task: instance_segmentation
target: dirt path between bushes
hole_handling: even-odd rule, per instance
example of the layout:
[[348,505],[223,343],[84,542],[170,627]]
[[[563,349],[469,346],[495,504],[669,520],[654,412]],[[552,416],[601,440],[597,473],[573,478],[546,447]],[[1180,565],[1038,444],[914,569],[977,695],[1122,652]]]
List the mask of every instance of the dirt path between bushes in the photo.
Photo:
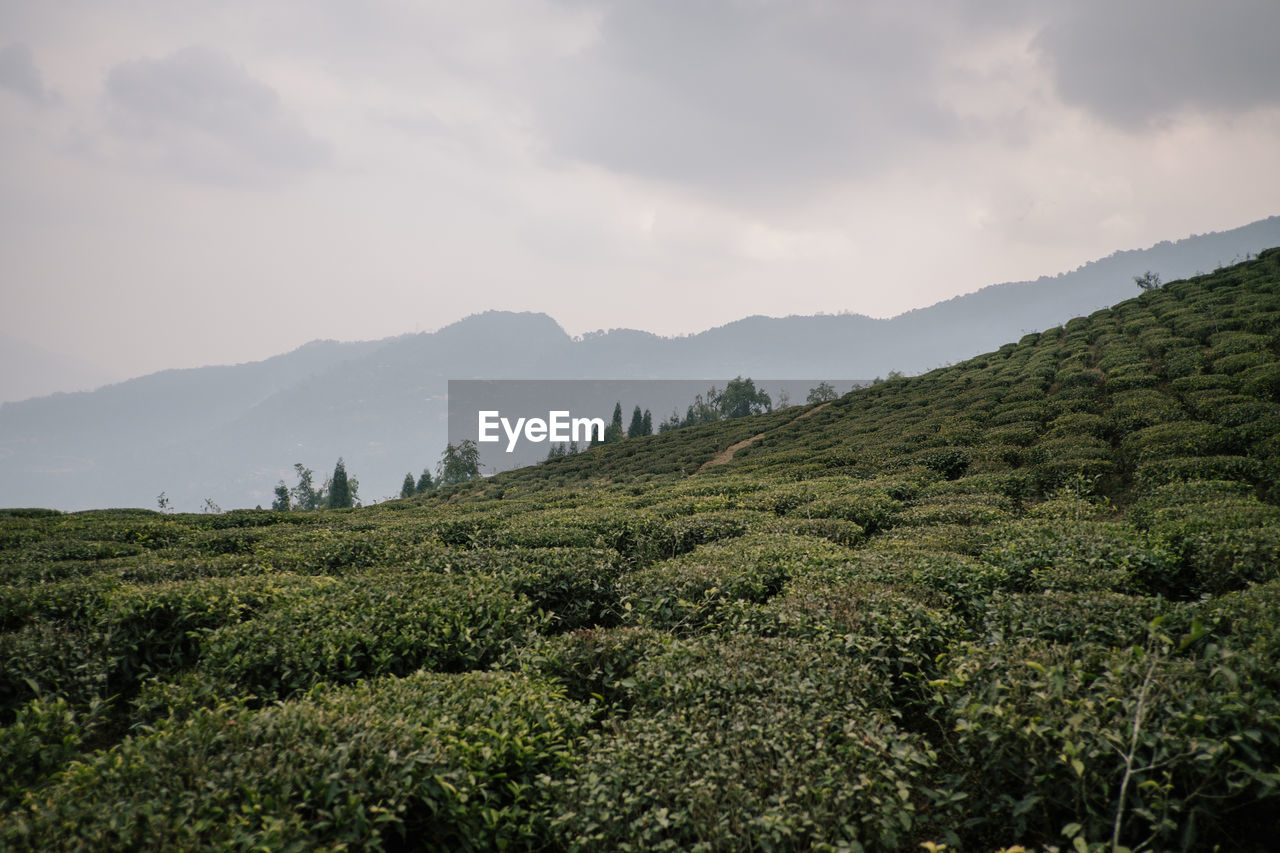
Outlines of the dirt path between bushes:
[[[731,461],[737,452],[755,443],[764,437],[767,433],[760,433],[731,445],[722,451],[699,467],[693,474],[696,475],[711,467],[725,464]],[[799,420],[806,418],[829,406],[833,401],[829,401],[806,411],[790,421],[775,429],[779,429],[792,424]]]

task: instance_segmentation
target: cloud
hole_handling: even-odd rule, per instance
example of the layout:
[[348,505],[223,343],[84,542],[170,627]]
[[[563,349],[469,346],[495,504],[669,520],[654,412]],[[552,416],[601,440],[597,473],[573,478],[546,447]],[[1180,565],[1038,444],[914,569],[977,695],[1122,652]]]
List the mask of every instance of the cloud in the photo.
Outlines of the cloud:
[[38,104],[44,104],[52,101],[54,96],[46,90],[40,71],[36,65],[30,47],[23,42],[14,42],[0,50],[0,86],[17,93]]
[[1133,0],[1119,4],[1100,0],[1055,4],[1048,21],[1034,42],[1051,74],[1058,93],[1065,101],[1082,107],[1116,126],[1135,130],[1186,111],[1214,114],[1235,113],[1280,104],[1280,52],[1276,49],[1275,34],[1280,31],[1280,5],[1271,0]]
[[626,173],[729,192],[744,188],[793,187],[807,191],[822,183],[881,168],[903,155],[903,147],[924,138],[944,139],[960,130],[948,105],[937,98],[933,84],[940,71],[946,26],[921,22],[913,10],[881,5],[810,2],[792,4],[747,2],[705,3],[620,2],[603,5],[598,38],[591,47],[559,65],[554,79],[541,79],[535,96],[538,121],[554,153]]
[[190,178],[230,184],[276,182],[321,166],[329,158],[326,144],[310,134],[284,106],[276,92],[220,53],[201,47],[188,47],[164,58],[135,60],[115,66],[107,77],[107,91],[114,111],[115,127],[132,146],[132,154],[151,164],[172,170]]

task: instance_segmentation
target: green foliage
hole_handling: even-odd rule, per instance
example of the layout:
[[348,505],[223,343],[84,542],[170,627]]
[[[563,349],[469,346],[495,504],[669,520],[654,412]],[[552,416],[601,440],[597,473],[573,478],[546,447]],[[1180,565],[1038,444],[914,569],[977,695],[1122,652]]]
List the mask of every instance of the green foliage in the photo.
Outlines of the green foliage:
[[294,507],[301,510],[314,511],[325,505],[325,497],[322,490],[315,490],[313,479],[313,471],[296,462],[294,466],[298,481],[291,491]]
[[451,443],[447,445],[437,466],[438,484],[442,486],[453,485],[479,479],[481,475],[479,469],[479,448],[471,439],[462,439],[456,446]]
[[334,472],[328,484],[327,493],[327,508],[332,509],[349,509],[355,505],[357,498],[357,483],[348,476],[343,459],[339,458],[335,466]]
[[317,577],[256,618],[210,632],[204,640],[199,665],[201,670],[241,691],[264,697],[287,697],[322,683],[349,683],[386,674],[404,675],[421,668],[454,672],[485,667],[547,621],[522,597],[517,596],[498,580],[481,576],[464,577],[406,572],[381,572],[338,579]]
[[626,618],[654,627],[685,631],[697,629],[708,622],[725,604],[735,601],[763,602],[774,596],[793,575],[847,559],[850,553],[839,546],[819,540],[779,534],[755,534],[730,541],[704,545],[682,556],[629,573],[620,579],[621,604]]
[[1134,277],[1135,284],[1143,291],[1147,291],[1158,290],[1161,286],[1161,280],[1159,275],[1150,271],[1146,271],[1143,275]]
[[809,390],[806,399],[806,404],[818,404],[832,401],[838,397],[833,386],[824,381]]
[[563,686],[568,696],[578,701],[603,703],[608,710],[624,710],[629,708],[634,695],[634,677],[637,665],[661,649],[665,635],[655,630],[625,626],[607,629],[586,628],[534,642],[514,652],[505,663],[509,666],[552,679]]
[[833,653],[815,652],[801,642],[743,637],[720,643],[704,641],[673,643],[636,667],[632,716],[611,728],[592,733],[584,746],[585,763],[571,776],[552,782],[558,815],[553,828],[570,848],[592,850],[651,850],[842,849],[895,850],[944,829],[950,810],[928,786],[937,761],[925,741],[896,727],[887,714],[872,711],[857,699],[868,677],[863,666]]
[[1010,588],[1022,591],[1071,590],[1149,591],[1170,594],[1177,590],[1176,575],[1178,571],[1175,555],[1159,541],[1153,541],[1129,525],[1075,517],[1066,524],[1061,516],[1026,520],[1006,526],[982,552],[985,560],[1005,570]]
[[627,432],[627,437],[637,437],[650,435],[652,431],[651,416],[647,409],[643,413],[638,405],[634,408],[632,417]]
[[133,509],[69,513],[21,509],[0,511],[0,849],[985,850],[1016,843],[1035,849],[1265,850],[1280,836],[1280,380],[1280,250],[1228,270],[1167,286],[955,366],[877,384],[819,404],[728,419],[725,401],[760,394],[744,379],[696,399],[681,430],[553,456],[541,465],[480,479],[465,446],[445,450],[440,479],[405,477],[400,501],[330,512],[337,476],[320,490],[300,463],[296,488],[278,484],[274,509],[186,514]]
[[770,411],[772,410],[772,403],[768,394],[762,389],[756,389],[754,382],[751,378],[744,379],[740,376],[728,382],[718,401],[721,417],[727,419],[738,418]]
[[[1183,643],[1154,634],[1149,641],[1114,650],[1020,640],[987,647],[962,647],[953,654],[949,673],[935,681],[937,710],[950,734],[947,755],[956,775],[949,784],[966,797],[970,835],[991,845],[1010,837],[1054,839],[1066,825],[1086,839],[1112,839],[1133,847],[1200,849],[1215,841],[1237,848],[1274,830],[1274,816],[1264,817],[1260,798],[1273,801],[1280,777],[1262,756],[1278,754],[1276,696],[1239,688],[1221,675],[1220,653],[1212,649],[1190,657],[1176,653]],[[1252,825],[1233,809],[1256,814]]]
[[49,700],[37,697],[20,708],[12,722],[0,729],[0,807],[7,811],[20,804],[26,790],[39,784],[64,767],[79,754],[86,740],[92,740],[95,730],[102,724],[100,703],[92,704],[85,713],[77,713],[66,699],[59,697]]
[[617,402],[613,411],[611,422],[606,426],[603,437],[602,443],[609,444],[619,441],[624,437],[622,415],[622,410],[621,403]]
[[450,675],[419,673],[403,679],[376,680],[348,689],[318,691],[302,700],[251,711],[232,705],[200,710],[189,718],[125,740],[117,748],[74,767],[8,819],[0,836],[10,849],[346,849],[352,845],[377,849],[412,847],[461,850],[529,848],[544,844],[549,824],[542,777],[562,774],[570,765],[570,744],[586,722],[586,713],[545,684],[501,673]]

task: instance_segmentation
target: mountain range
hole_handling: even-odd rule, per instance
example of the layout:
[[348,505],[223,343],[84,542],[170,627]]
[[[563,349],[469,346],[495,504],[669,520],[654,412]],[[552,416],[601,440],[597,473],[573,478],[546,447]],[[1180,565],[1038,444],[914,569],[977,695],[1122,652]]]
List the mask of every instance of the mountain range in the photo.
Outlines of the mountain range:
[[572,338],[547,314],[492,311],[472,316],[436,331],[365,342],[316,341],[261,362],[160,372],[85,392],[61,393],[0,405],[0,506],[43,506],[69,510],[105,506],[153,506],[163,491],[176,509],[197,509],[206,497],[225,508],[269,504],[276,481],[291,478],[295,461],[315,469],[321,481],[340,455],[361,483],[360,496],[367,503],[397,493],[404,473],[434,466],[446,441],[447,379],[520,378],[715,379],[749,376],[760,382],[799,377],[870,378],[894,371],[911,374],[964,359],[1135,295],[1134,277],[1153,270],[1167,281],[1209,271],[1280,244],[1280,216],[1239,228],[1117,253],[1069,272],[1032,281],[1000,284],[885,320],[853,314],[746,318],[693,335],[671,338],[623,328]]

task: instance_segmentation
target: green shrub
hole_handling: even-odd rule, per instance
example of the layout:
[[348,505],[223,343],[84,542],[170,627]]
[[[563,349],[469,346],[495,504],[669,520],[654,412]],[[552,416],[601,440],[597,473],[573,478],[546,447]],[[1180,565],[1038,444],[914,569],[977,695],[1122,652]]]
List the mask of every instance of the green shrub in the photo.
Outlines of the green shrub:
[[0,810],[9,811],[20,803],[26,790],[38,786],[54,773],[66,766],[79,752],[84,741],[93,739],[96,732],[103,724],[101,705],[96,703],[79,713],[63,698],[48,699],[37,697],[19,708],[12,722],[0,729]]
[[1114,394],[1111,399],[1111,406],[1106,415],[1107,435],[1118,437],[1142,428],[1158,424],[1180,421],[1186,417],[1185,413],[1175,400],[1166,395],[1154,390],[1136,390]]
[[1208,592],[1217,594],[1280,577],[1280,507],[1259,502],[1246,484],[1220,481],[1172,482],[1156,488],[1135,503],[1131,515],[1137,524],[1144,527],[1175,556],[1179,583],[1169,594],[1193,595]]
[[1065,835],[1093,841],[1109,840],[1118,818],[1120,844],[1152,844],[1160,849],[1197,849],[1220,843],[1238,850],[1252,847],[1274,832],[1280,777],[1274,770],[1280,718],[1275,695],[1237,689],[1222,673],[1212,655],[1201,660],[1178,657],[1165,641],[1114,650],[1020,640],[996,645],[964,647],[953,655],[949,674],[935,682],[937,710],[949,739],[946,753],[955,772],[950,791],[965,798],[968,821],[963,831],[973,846],[993,846],[1014,837],[1025,843],[1061,844]]
[[753,534],[730,542],[704,546],[690,553],[625,575],[619,582],[623,609],[627,618],[647,626],[685,631],[699,629],[722,607],[733,601],[763,602],[775,594],[792,577],[820,566],[833,564],[849,558],[847,549],[822,540],[779,534]]
[[1007,525],[998,532],[982,554],[984,560],[1005,570],[1011,588],[1020,591],[1061,590],[1108,590],[1121,592],[1154,589],[1161,592],[1168,577],[1176,572],[1176,556],[1160,543],[1152,541],[1144,534],[1127,524],[1075,518],[1068,525],[1060,518],[1048,517],[1027,520]]
[[199,711],[183,722],[164,725],[70,768],[38,797],[31,797],[0,828],[5,845],[13,849],[347,849],[351,848],[480,850],[541,847],[548,839],[543,777],[564,775],[571,763],[570,744],[586,724],[586,713],[550,686],[506,673],[451,675],[420,673],[401,679],[378,680],[351,689],[319,691],[302,700],[251,711],[227,706]]
[[733,631],[801,639],[838,650],[864,663],[886,685],[891,685],[904,698],[915,681],[931,674],[934,661],[964,632],[960,618],[943,608],[947,599],[903,580],[893,584],[857,579],[858,570],[850,566],[818,570],[790,582],[780,594],[762,606],[739,605],[726,609],[718,621]]
[[1016,642],[1031,639],[1069,646],[1082,645],[1123,648],[1144,642],[1148,634],[1150,621],[1173,611],[1167,599],[1126,594],[1099,589],[1071,590],[1051,589],[1027,593],[997,593],[987,600],[979,631],[988,643]]
[[1272,362],[1250,368],[1239,375],[1239,386],[1242,392],[1261,399],[1273,402],[1280,402],[1280,363]]
[[566,631],[585,627],[609,625],[617,619],[619,606],[617,554],[611,551],[580,548],[551,548],[547,549],[522,549],[509,555],[501,553],[495,561],[497,565],[490,568],[507,582],[515,592],[527,597],[535,606],[553,615],[551,630]]
[[97,700],[131,696],[142,680],[152,675],[170,673],[193,665],[201,654],[204,632],[238,623],[295,587],[289,578],[247,578],[137,586],[127,585],[57,584],[48,596],[39,587],[32,591],[34,613],[41,616],[13,633],[0,634],[0,657],[8,662],[0,672],[0,719],[6,718],[13,708],[38,695],[61,696],[77,706],[86,706]]
[[559,817],[554,821],[557,833],[569,849],[622,851],[659,850],[832,849],[898,850],[946,830],[951,813],[929,787],[936,760],[926,741],[896,728],[887,715],[870,710],[858,699],[867,682],[867,672],[851,660],[788,640],[736,638],[726,643],[679,642],[641,664],[636,672],[636,707],[648,711],[592,734],[583,746],[584,761],[576,773],[553,782]]
[[1165,423],[1140,429],[1125,437],[1121,443],[1121,450],[1128,459],[1141,460],[1174,457],[1207,456],[1231,452],[1233,443],[1230,433],[1219,427],[1197,421],[1185,420]]
[[895,515],[901,508],[900,500],[883,491],[875,490],[866,490],[819,498],[800,505],[789,511],[788,515],[803,518],[835,518],[853,522],[864,528],[869,534],[892,526]]
[[865,539],[865,530],[861,525],[843,519],[831,518],[788,518],[778,524],[777,531],[801,536],[820,537],[836,544],[851,547],[861,544]]
[[550,679],[561,685],[570,698],[584,702],[596,700],[613,710],[617,706],[626,707],[633,696],[635,668],[648,657],[660,649],[665,635],[652,629],[629,627],[604,629],[588,628],[540,639],[512,651],[502,663],[503,668],[513,668]]
[[339,579],[315,578],[309,588],[301,590],[255,618],[208,633],[199,667],[210,676],[262,697],[286,697],[325,682],[346,683],[386,674],[404,675],[420,668],[453,672],[486,667],[530,632],[544,627],[548,619],[496,578],[388,572]]

